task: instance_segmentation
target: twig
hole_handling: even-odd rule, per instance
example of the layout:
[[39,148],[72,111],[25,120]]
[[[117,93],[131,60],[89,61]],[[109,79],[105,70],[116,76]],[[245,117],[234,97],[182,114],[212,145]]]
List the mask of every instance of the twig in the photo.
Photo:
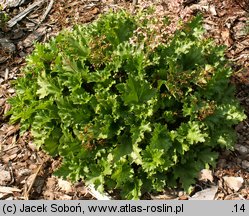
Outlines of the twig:
[[8,80],[9,74],[9,68],[6,68],[4,78],[6,80]]
[[27,200],[29,199],[29,194],[33,186],[37,176],[39,173],[44,163],[44,160],[41,165],[39,167],[34,175],[34,176],[31,183],[30,184],[28,189],[24,194],[24,199]]
[[137,5],[138,4],[138,0],[133,0],[132,3],[132,13],[134,13]]
[[21,190],[17,188],[10,187],[0,186],[0,193],[10,193],[17,192],[21,192]]
[[10,146],[10,147],[1,151],[4,153],[6,153],[6,152],[11,150],[15,148],[19,148],[18,147],[17,145],[12,145],[14,146]]
[[[243,4],[242,2],[241,4],[241,0],[240,1],[236,0],[236,2],[240,7],[241,9],[249,13],[249,8],[247,2]],[[246,8],[247,5],[248,8]]]
[[41,0],[37,2],[35,2],[23,11],[16,16],[12,18],[12,19],[7,22],[7,26],[10,28],[17,24],[17,22],[21,20],[26,16],[35,8],[41,4],[43,4],[45,0]]
[[8,162],[8,166],[11,176],[11,182],[8,183],[8,185],[10,185],[14,183],[15,181],[14,174],[13,173],[12,162],[10,161]]
[[234,62],[239,60],[243,58],[247,58],[246,59],[249,57],[245,54],[242,54],[236,58],[230,59],[230,60]]
[[38,24],[35,28],[36,30],[40,25],[46,18],[53,6],[54,2],[54,0],[50,0],[50,2],[47,7],[46,10],[42,16],[42,17]]
[[248,125],[247,121],[244,121],[247,126],[249,127],[249,123]]

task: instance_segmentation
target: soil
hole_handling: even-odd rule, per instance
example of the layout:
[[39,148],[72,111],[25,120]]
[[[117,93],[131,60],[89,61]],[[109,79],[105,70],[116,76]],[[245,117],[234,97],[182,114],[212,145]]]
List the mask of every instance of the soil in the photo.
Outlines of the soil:
[[[137,10],[153,6],[155,10],[155,15],[165,15],[169,17],[172,23],[172,29],[181,20],[185,21],[200,12],[203,14],[207,37],[213,38],[217,44],[223,44],[227,46],[227,56],[231,61],[234,72],[231,82],[236,85],[236,96],[241,103],[247,116],[249,116],[249,33],[244,30],[248,24],[249,0],[226,0],[222,1],[216,0],[174,0],[170,1],[158,0],[152,1],[139,0],[135,7],[131,1],[95,0],[82,1],[78,0],[71,0],[67,1],[59,0],[50,1],[44,0],[22,19],[11,27],[4,23],[0,22],[0,199],[5,200],[41,199],[60,200],[97,199],[88,187],[84,187],[84,182],[71,183],[53,176],[53,172],[60,164],[60,158],[52,158],[33,144],[30,132],[19,133],[20,125],[13,125],[9,123],[9,119],[5,115],[10,109],[7,99],[14,95],[15,91],[10,82],[22,75],[21,69],[25,64],[25,57],[32,52],[34,41],[45,42],[65,28],[72,28],[74,24],[87,23],[95,20],[98,16],[111,10],[115,11],[124,8],[136,13]],[[217,168],[212,171],[212,180],[198,180],[192,195],[213,185],[217,185],[214,199],[249,199],[249,120],[248,118],[235,127],[238,137],[234,151],[227,151],[221,152]],[[190,199],[187,195],[180,190],[167,190],[163,193],[157,194],[144,194],[143,199]],[[24,4],[11,7],[4,7],[1,13],[5,12],[10,20],[38,1],[26,0]],[[234,177],[242,177],[243,183],[238,190],[234,190],[224,180],[223,176]],[[4,2],[0,0],[0,5]],[[10,2],[19,2],[14,0]]]

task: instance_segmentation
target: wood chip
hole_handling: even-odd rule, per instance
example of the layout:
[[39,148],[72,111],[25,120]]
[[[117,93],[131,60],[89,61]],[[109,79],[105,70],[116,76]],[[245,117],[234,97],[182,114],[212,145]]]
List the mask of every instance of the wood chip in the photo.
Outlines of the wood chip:
[[29,199],[29,195],[32,188],[39,173],[44,163],[44,161],[38,168],[36,172],[37,173],[32,174],[29,178],[30,182],[29,181],[29,186],[28,184],[26,188],[25,186],[24,199],[27,200]]
[[53,6],[54,2],[54,0],[50,0],[50,2],[47,7],[46,10],[42,16],[41,21],[40,19],[39,23],[36,28],[38,28],[40,25],[46,18]]
[[3,185],[7,185],[11,180],[11,175],[9,171],[4,170],[0,170],[0,184]]
[[175,199],[178,197],[176,195],[172,194],[162,194],[158,195],[151,195],[152,200],[170,200]]
[[14,134],[19,131],[20,127],[20,126],[18,123],[17,125],[13,125],[8,128],[6,135],[6,137],[8,137]]
[[68,193],[72,190],[72,186],[70,182],[67,181],[60,178],[58,180],[58,185],[62,191],[66,191],[64,192]]
[[0,0],[0,4],[4,10],[6,8],[11,8],[20,6],[26,2],[28,1],[26,0]]
[[68,195],[64,194],[65,195],[60,196],[60,200],[72,200],[72,197]]
[[222,40],[223,40],[226,46],[230,47],[232,45],[233,41],[230,34],[230,30],[227,28],[225,28],[221,33]]
[[24,18],[25,17],[38,6],[44,3],[46,1],[44,0],[39,0],[41,1],[36,1],[31,5],[23,11],[13,18],[7,22],[7,26],[10,28],[17,24],[17,22],[18,22]]
[[21,192],[21,190],[16,188],[10,187],[8,187],[0,186],[0,193],[10,193],[8,194],[15,192]]
[[42,26],[33,32],[22,42],[23,46],[27,48],[27,47],[31,47],[34,43],[35,41],[39,41],[44,34],[46,34],[46,31],[47,27],[43,26]]
[[214,5],[210,5],[209,12],[210,10],[210,12],[213,16],[217,16],[217,14],[216,9]]

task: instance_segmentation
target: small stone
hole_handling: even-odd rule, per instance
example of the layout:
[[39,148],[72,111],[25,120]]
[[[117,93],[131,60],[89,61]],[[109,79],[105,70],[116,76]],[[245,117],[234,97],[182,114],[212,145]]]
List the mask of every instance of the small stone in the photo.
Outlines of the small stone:
[[6,52],[10,53],[14,53],[16,49],[15,45],[9,40],[5,38],[1,38],[0,41],[0,45],[1,49],[2,49]]
[[67,193],[71,191],[72,187],[71,188],[71,183],[67,181],[62,179],[58,179],[58,185],[62,191],[65,191]]
[[249,154],[249,148],[246,147],[242,145],[237,145],[239,144],[235,145],[235,149],[242,155],[244,156],[245,155]]
[[189,200],[214,200],[218,190],[218,186],[211,186],[213,187],[209,188],[203,190],[196,193],[191,197],[190,196]]
[[199,178],[197,178],[201,181],[207,181],[210,180],[208,181],[213,182],[213,178],[212,171],[207,169],[202,169],[199,174]]
[[245,160],[243,160],[242,163],[242,168],[245,169],[249,170],[249,161]]
[[9,171],[4,170],[0,170],[0,185],[7,185],[7,183],[11,181],[11,176]]
[[242,186],[244,181],[242,177],[231,177],[225,176],[223,177],[224,181],[228,187],[236,192],[239,191]]

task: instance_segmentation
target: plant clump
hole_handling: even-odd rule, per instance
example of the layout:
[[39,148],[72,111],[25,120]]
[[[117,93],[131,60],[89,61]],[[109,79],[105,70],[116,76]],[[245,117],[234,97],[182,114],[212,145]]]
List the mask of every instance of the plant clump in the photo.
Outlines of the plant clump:
[[122,11],[117,13],[109,13],[100,17],[97,21],[84,25],[78,25],[71,31],[64,31],[46,44],[37,44],[33,53],[29,56],[21,78],[15,82],[16,96],[8,100],[12,107],[9,113],[12,122],[20,122],[22,132],[30,129],[35,143],[51,154],[62,158],[62,167],[55,173],[75,181],[81,179],[87,184],[93,184],[100,191],[117,189],[123,199],[139,199],[144,192],[161,191],[166,187],[183,187],[186,191],[194,183],[198,172],[205,167],[214,166],[220,149],[233,149],[235,138],[234,125],[243,120],[245,116],[234,96],[234,90],[229,81],[232,71],[224,55],[224,47],[216,46],[213,41],[204,37],[200,15],[184,25],[171,36],[161,33],[158,29],[149,27],[161,24],[167,25],[166,21],[141,12],[134,16],[126,12]]

